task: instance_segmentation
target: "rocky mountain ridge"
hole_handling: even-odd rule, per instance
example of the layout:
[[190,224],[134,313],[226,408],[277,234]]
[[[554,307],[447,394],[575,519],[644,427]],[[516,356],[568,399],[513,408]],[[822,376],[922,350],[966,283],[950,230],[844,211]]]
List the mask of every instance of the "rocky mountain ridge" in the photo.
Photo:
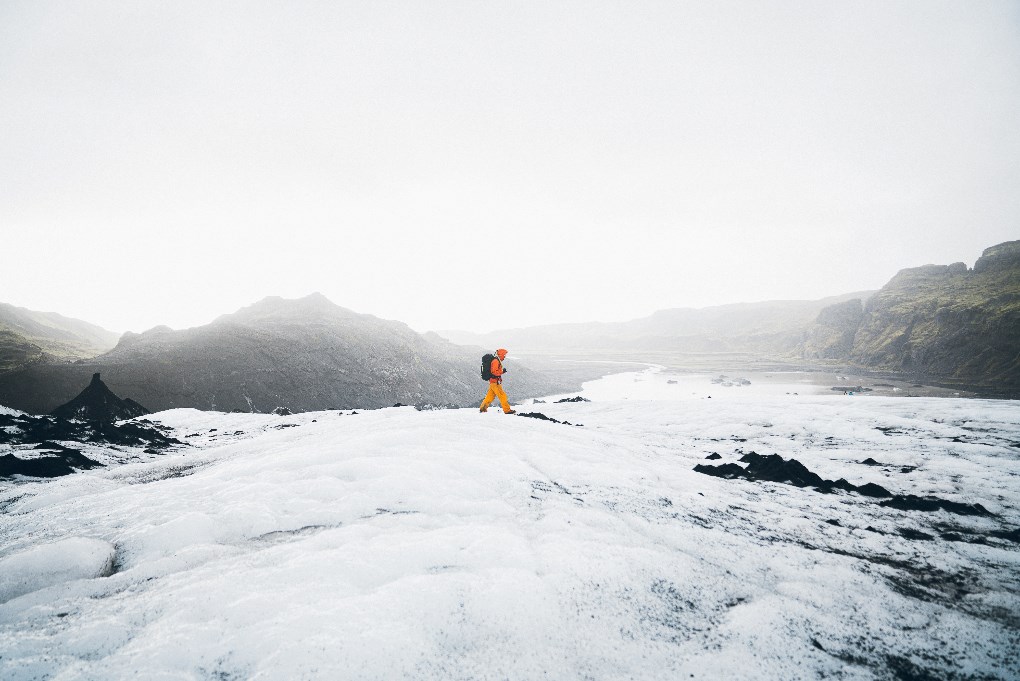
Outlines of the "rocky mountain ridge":
[[51,312],[39,312],[0,302],[0,372],[17,369],[34,363],[89,358],[106,352],[116,345],[118,338],[117,334],[90,323]]
[[[422,336],[404,324],[350,311],[317,294],[296,300],[271,297],[199,327],[177,331],[160,326],[139,334],[125,334],[113,350],[93,359],[71,364],[41,364],[0,375],[0,403],[32,413],[45,413],[77,394],[93,373],[101,373],[114,392],[130,396],[154,411],[183,407],[225,411],[268,412],[280,406],[296,411],[385,407],[398,403],[414,405],[461,406],[481,402],[485,387],[478,374],[482,350],[457,346],[435,335]],[[514,399],[560,392],[570,388],[511,361],[507,387]]]
[[930,265],[902,270],[857,309],[825,308],[801,349],[805,357],[823,357],[842,360],[859,367],[900,372],[1020,398],[1020,240],[988,247],[970,270],[963,262],[946,265]]

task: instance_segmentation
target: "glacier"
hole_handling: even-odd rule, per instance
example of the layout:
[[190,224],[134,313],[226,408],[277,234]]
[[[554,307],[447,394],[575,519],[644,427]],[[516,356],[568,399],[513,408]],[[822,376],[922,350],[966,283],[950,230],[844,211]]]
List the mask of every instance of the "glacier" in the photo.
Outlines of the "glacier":
[[[1020,679],[1020,403],[999,400],[850,396],[782,385],[727,387],[669,376],[653,367],[585,384],[586,402],[526,404],[518,407],[578,426],[467,409],[416,411],[411,407],[302,413],[285,416],[173,410],[146,416],[189,445],[151,457],[129,448],[110,448],[104,461],[124,461],[53,480],[0,480],[0,679],[807,679]],[[978,515],[895,509],[861,494],[702,475],[695,465],[735,463],[748,452],[794,458],[820,477],[986,508]]]

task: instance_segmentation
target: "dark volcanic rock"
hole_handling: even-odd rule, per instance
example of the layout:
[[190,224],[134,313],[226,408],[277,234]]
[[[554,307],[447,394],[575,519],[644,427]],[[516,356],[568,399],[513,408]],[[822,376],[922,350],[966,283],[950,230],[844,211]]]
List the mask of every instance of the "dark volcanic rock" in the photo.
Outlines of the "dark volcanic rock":
[[156,453],[170,446],[184,444],[174,438],[168,436],[156,425],[143,420],[116,424],[111,422],[71,420],[53,416],[8,415],[0,414],[0,445],[34,445],[34,449],[49,451],[55,454],[29,459],[22,459],[12,454],[0,457],[0,477],[19,475],[42,477],[55,477],[102,465],[83,455],[79,450],[60,443],[69,441],[102,445],[142,447],[149,453]]
[[960,515],[974,515],[989,516],[994,515],[980,504],[967,504],[931,497],[923,497],[912,495],[898,495],[880,504],[884,506],[904,510],[914,510],[928,512],[943,510]]
[[872,483],[868,483],[856,487],[856,491],[860,494],[871,497],[880,498],[887,498],[892,496],[888,490],[878,484]]
[[581,396],[576,396],[572,398],[566,398],[558,400],[554,403],[571,403],[590,402],[590,400],[585,398]]
[[34,477],[57,477],[70,474],[78,470],[82,470],[101,467],[101,464],[83,455],[79,450],[52,441],[44,441],[36,444],[35,449],[54,453],[46,456],[24,459],[18,457],[12,454],[0,456],[0,477],[10,477],[14,475],[20,475]]
[[862,493],[868,496],[891,496],[891,494],[879,485],[870,484],[858,487],[843,479],[833,481],[822,478],[808,469],[801,463],[795,459],[786,460],[777,455],[760,455],[752,451],[742,456],[740,460],[748,464],[741,477],[751,480],[761,480],[789,484],[800,487],[812,487],[824,493],[831,493],[837,489]]
[[1020,544],[1020,528],[1015,528],[1011,530],[999,531],[994,531],[990,533],[991,536]]
[[152,445],[160,448],[181,443],[177,440],[167,436],[155,425],[144,421],[134,421],[117,424],[112,422],[70,420],[52,416],[9,416],[0,414],[0,444],[32,444],[50,441],[68,441],[127,446]]
[[800,487],[811,487],[822,493],[832,493],[838,489],[855,492],[864,496],[883,499],[881,506],[903,510],[914,510],[930,512],[943,510],[960,515],[995,516],[980,504],[968,504],[946,500],[935,497],[922,497],[914,495],[894,495],[882,486],[872,483],[856,486],[843,479],[834,481],[823,479],[795,459],[785,460],[777,455],[760,455],[752,451],[742,456],[740,460],[748,464],[746,468],[732,463],[713,466],[701,464],[695,466],[694,471],[705,474],[730,479],[741,478],[753,481],[766,481],[782,483]]
[[736,478],[746,478],[746,472],[744,468],[734,463],[728,463],[714,466],[701,464],[695,465],[694,471],[712,476],[731,479]]
[[936,539],[933,535],[917,530],[910,528],[898,528],[898,533],[905,538],[913,540],[921,540],[928,541]]
[[533,418],[571,426],[581,424],[574,424],[564,421],[560,421],[538,412],[530,412],[520,413],[520,412],[516,415],[524,417]]
[[72,449],[67,450],[55,456],[48,456],[29,459],[22,459],[12,454],[0,456],[0,478],[17,475],[48,478],[57,477],[74,473],[76,469],[88,469],[101,466],[101,464],[87,457]]
[[130,399],[123,400],[116,396],[102,381],[99,373],[94,373],[90,383],[79,395],[69,402],[55,409],[50,413],[61,418],[108,422],[133,418],[149,413],[147,409]]
[[800,487],[811,486],[815,487],[824,486],[827,481],[808,470],[805,466],[795,459],[785,460],[777,455],[759,455],[753,451],[740,457],[740,461],[749,464],[745,470],[745,478],[756,480],[762,480],[785,483]]
[[693,469],[698,472],[718,477],[733,478],[742,478],[753,481],[765,481],[782,483],[800,487],[811,487],[823,493],[831,493],[837,489],[856,492],[869,496],[892,497],[891,493],[878,485],[871,483],[858,487],[843,479],[833,481],[822,478],[808,469],[800,462],[795,459],[786,460],[778,455],[760,455],[753,451],[743,455],[739,460],[748,464],[745,468],[733,463],[712,466],[699,464]]

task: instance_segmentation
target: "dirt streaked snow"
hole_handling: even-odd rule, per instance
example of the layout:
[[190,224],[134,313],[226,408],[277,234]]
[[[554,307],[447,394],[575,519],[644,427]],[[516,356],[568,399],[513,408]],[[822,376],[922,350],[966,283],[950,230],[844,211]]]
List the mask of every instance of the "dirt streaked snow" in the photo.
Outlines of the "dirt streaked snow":
[[[1020,403],[1001,401],[768,393],[713,387],[712,397],[651,371],[614,377],[588,387],[589,402],[525,406],[580,427],[469,410],[418,412],[410,408],[275,416],[174,410],[150,416],[192,445],[165,455],[46,481],[0,482],[0,624],[0,679],[123,679],[725,679],[1018,678],[1020,670]],[[795,458],[821,477],[982,506],[993,516],[895,510],[865,496],[702,475],[693,466],[733,463],[749,451]],[[624,399],[628,380],[645,399]]]

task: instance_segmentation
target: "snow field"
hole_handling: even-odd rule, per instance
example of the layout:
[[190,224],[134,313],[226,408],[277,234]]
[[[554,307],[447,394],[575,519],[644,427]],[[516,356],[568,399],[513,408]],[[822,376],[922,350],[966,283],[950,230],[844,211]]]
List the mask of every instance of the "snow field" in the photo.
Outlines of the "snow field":
[[47,544],[43,544],[0,560],[0,602],[5,602],[27,593],[74,580],[108,576],[112,571],[115,549],[110,543],[101,540],[74,537]]
[[[470,410],[416,412],[408,407],[350,414],[327,412],[281,417],[174,410],[151,416],[198,445],[155,461],[0,487],[0,564],[54,575],[0,597],[0,678],[514,679],[809,678],[888,678],[897,663],[939,674],[1020,675],[1017,661],[1020,555],[1015,544],[987,534],[1019,525],[1020,409],[1012,403],[962,400],[774,396],[766,398],[733,394],[721,398],[538,405],[534,409],[584,428]],[[995,518],[897,511],[855,494],[828,495],[787,485],[712,478],[692,471],[694,464],[731,462],[750,450],[796,458],[822,477],[880,484],[897,493],[931,494],[986,506]],[[940,540],[946,526],[990,537],[985,544]],[[934,540],[913,542],[897,533],[902,527],[927,532]],[[887,465],[863,466],[867,456]]]

